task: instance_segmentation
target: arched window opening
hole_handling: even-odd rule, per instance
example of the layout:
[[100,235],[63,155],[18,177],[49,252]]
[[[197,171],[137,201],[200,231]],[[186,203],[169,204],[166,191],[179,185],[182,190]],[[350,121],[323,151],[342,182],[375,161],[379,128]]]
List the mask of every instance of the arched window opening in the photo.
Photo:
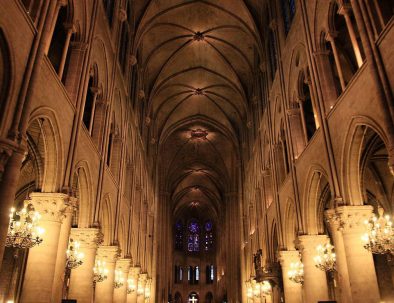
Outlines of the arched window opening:
[[214,265],[207,265],[206,268],[206,283],[208,284],[212,284],[214,282],[215,274]]
[[98,90],[96,86],[96,80],[94,74],[95,73],[92,73],[89,79],[87,93],[85,101],[83,116],[83,122],[90,135],[92,132],[93,123],[94,117],[95,107],[97,96]]
[[336,62],[334,56],[333,50],[330,42],[326,41],[325,44],[324,44],[328,53],[328,57],[330,69],[333,78],[333,82],[335,86],[336,97],[338,97],[341,93],[341,84],[338,70]]
[[60,79],[62,79],[64,70],[65,69],[68,50],[72,36],[75,31],[74,25],[68,20],[68,5],[64,6],[61,6],[58,13],[51,41],[48,52],[48,57],[51,62],[53,67],[57,73]]
[[111,163],[112,158],[113,144],[115,133],[115,127],[114,123],[115,122],[111,123],[111,130],[109,134],[107,149],[107,154],[106,163],[109,168]]
[[182,283],[183,279],[183,271],[182,266],[175,266],[175,283],[177,284]]
[[291,27],[292,21],[293,21],[296,9],[295,0],[281,0],[281,5],[283,21],[284,22],[285,34],[287,35]]
[[213,294],[210,292],[208,292],[205,297],[205,303],[212,303],[213,301]]
[[374,32],[376,37],[378,36],[388,23],[394,14],[394,2],[391,0],[367,0],[367,6],[369,17],[371,18]]
[[178,292],[176,292],[174,299],[175,299],[175,303],[182,303],[182,297],[180,293]]
[[194,284],[198,284],[200,279],[200,273],[199,266],[197,266],[194,268],[195,274],[195,279]]
[[175,225],[175,249],[178,250],[182,250],[183,248],[183,225],[181,221],[177,221]]
[[127,6],[127,11],[126,20],[123,21],[121,25],[120,38],[120,42],[118,50],[119,51],[118,56],[118,60],[121,67],[121,69],[124,75],[127,71],[128,63],[128,55],[127,57],[128,51],[129,31],[130,24],[129,23],[130,12],[129,9],[130,5]]
[[302,113],[304,129],[306,140],[307,141],[309,141],[317,130],[317,126],[316,119],[317,119],[311,96],[310,88],[308,83],[306,83],[306,79],[303,79],[302,83],[301,94],[301,100],[300,105],[302,108]]
[[114,12],[115,0],[103,0],[104,9],[110,26],[112,26]]

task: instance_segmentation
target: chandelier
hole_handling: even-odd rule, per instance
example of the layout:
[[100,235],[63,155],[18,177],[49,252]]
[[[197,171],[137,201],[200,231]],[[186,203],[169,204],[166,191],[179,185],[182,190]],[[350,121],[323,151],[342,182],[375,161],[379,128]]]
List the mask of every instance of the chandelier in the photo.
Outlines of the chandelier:
[[115,270],[114,289],[115,288],[119,288],[123,286],[124,284],[124,280],[122,272],[119,270]]
[[266,281],[261,282],[260,284],[261,284],[260,288],[262,293],[264,294],[262,295],[269,295],[271,293],[272,289],[270,282],[265,280]]
[[384,215],[384,211],[383,208],[379,207],[378,210],[379,217],[374,215],[371,219],[365,221],[367,232],[361,237],[364,242],[364,247],[368,250],[375,254],[394,254],[394,231],[391,219],[389,215]]
[[314,258],[315,266],[321,270],[324,271],[333,271],[335,270],[336,260],[336,255],[334,251],[334,246],[332,245],[328,242],[327,244],[321,245],[321,244],[316,247],[317,254]]
[[304,272],[303,267],[304,267],[302,262],[292,262],[290,265],[290,269],[288,272],[288,276],[291,281],[302,284],[304,280]]
[[45,230],[38,225],[41,216],[39,212],[35,211],[32,204],[29,204],[17,212],[15,208],[11,208],[9,217],[10,219],[6,241],[6,246],[11,247],[24,249],[33,247],[40,244],[43,240],[41,237]]
[[106,279],[107,279],[108,274],[108,270],[106,267],[106,262],[104,261],[97,260],[95,265],[93,269],[94,274],[93,281],[95,283],[102,282]]
[[84,253],[83,255],[83,253],[79,251],[80,245],[81,244],[77,241],[73,241],[73,239],[70,239],[70,242],[69,247],[66,252],[67,256],[66,267],[69,269],[74,269],[78,267],[83,264]]
[[150,287],[145,287],[145,298],[148,298],[146,299],[150,298]]
[[127,294],[129,294],[133,293],[136,289],[135,280],[133,279],[128,279],[127,281],[128,285],[127,290]]

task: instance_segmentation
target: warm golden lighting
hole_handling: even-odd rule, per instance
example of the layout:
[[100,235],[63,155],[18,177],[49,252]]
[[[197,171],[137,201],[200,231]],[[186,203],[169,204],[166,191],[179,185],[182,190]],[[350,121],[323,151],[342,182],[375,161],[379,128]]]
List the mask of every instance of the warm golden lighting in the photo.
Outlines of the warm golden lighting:
[[94,283],[101,282],[108,278],[108,270],[106,267],[106,262],[104,261],[97,260],[95,265],[93,269],[94,275]]
[[365,223],[368,232],[363,235],[362,240],[365,242],[364,247],[370,251],[375,254],[394,254],[394,234],[393,225],[391,219],[389,215],[384,215],[384,210],[380,206],[378,209],[379,217],[374,215],[370,220],[366,220]]
[[83,253],[79,251],[80,245],[81,244],[77,241],[73,241],[73,239],[70,239],[69,247],[66,252],[67,258],[66,267],[70,269],[74,269],[83,264],[84,253],[83,255]]
[[11,208],[9,217],[10,219],[6,241],[6,246],[25,249],[26,248],[31,248],[36,245],[38,245],[43,241],[42,237],[41,237],[45,230],[38,225],[40,220],[41,216],[39,212],[35,211],[32,204],[28,204],[28,205],[17,212],[15,208]]
[[294,262],[290,264],[290,269],[288,272],[288,276],[290,280],[296,283],[300,283],[302,284],[304,280],[304,272],[303,267],[304,267],[302,262]]
[[128,285],[127,289],[127,293],[130,294],[136,290],[136,286],[135,281],[134,279],[128,279],[127,281]]
[[335,269],[336,259],[336,255],[334,252],[334,247],[329,243],[327,243],[323,245],[318,245],[316,248],[317,254],[314,258],[315,266],[323,271],[334,271]]
[[261,292],[265,295],[267,295],[271,293],[272,291],[272,287],[269,281],[263,281],[261,284]]

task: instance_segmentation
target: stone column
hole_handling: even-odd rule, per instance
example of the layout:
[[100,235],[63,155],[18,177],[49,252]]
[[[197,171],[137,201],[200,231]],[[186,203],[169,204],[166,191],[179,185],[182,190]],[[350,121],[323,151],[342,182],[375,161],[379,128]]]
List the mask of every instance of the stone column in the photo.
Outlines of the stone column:
[[289,269],[290,271],[290,264],[294,262],[300,262],[300,256],[299,251],[295,250],[291,251],[279,251],[279,258],[282,269],[283,279],[284,292],[285,298],[286,303],[303,303],[302,296],[302,286],[300,283],[296,283],[290,280],[288,274]]
[[314,303],[320,301],[326,301],[329,299],[328,294],[328,289],[327,284],[326,273],[315,266],[314,259],[316,255],[316,248],[319,244],[323,244],[327,243],[328,239],[327,235],[304,235],[298,237],[300,244],[302,259],[304,266],[304,295],[305,293],[304,302],[307,303]]
[[93,269],[95,262],[96,253],[98,245],[102,240],[102,235],[98,228],[71,228],[70,238],[80,243],[80,250],[84,255],[83,264],[75,269],[72,270],[68,295],[68,299],[74,299],[78,301],[78,303],[91,303],[93,296]]
[[40,245],[30,249],[27,262],[21,299],[20,302],[44,303],[51,302],[52,294],[52,289],[56,264],[61,225],[64,211],[67,207],[68,195],[60,193],[30,193],[31,200],[26,201],[34,206],[35,210],[42,214],[39,225],[46,230],[42,236],[43,241]]
[[95,303],[113,303],[114,285],[114,281],[115,267],[119,252],[118,246],[99,246],[97,252],[96,260],[104,261],[108,270],[108,274],[107,278],[103,281],[96,284],[95,293]]
[[147,280],[147,275],[146,273],[143,273],[139,274],[137,290],[137,303],[144,303],[145,301],[145,288]]
[[339,288],[340,296],[340,302],[347,302],[352,303],[352,298],[347,265],[346,256],[343,239],[343,235],[339,229],[340,227],[340,223],[334,209],[330,209],[325,211],[325,217],[328,224],[328,228],[330,229],[330,233],[332,238],[336,256],[336,268],[338,279]]
[[76,203],[76,198],[69,197],[68,202],[68,206],[64,209],[64,218],[61,226],[60,233],[58,248],[54,278],[54,282],[52,288],[52,302],[61,302],[62,296],[62,292],[64,284],[64,280],[66,261],[67,258],[66,253],[68,246],[71,227],[73,213]]
[[70,42],[72,34],[76,31],[75,25],[71,23],[72,24],[64,24],[64,28],[66,32],[67,32],[65,41],[63,47],[62,54],[60,62],[58,71],[57,72],[60,79],[61,81],[62,79],[62,78],[64,70],[67,57],[67,53],[70,45]]
[[304,149],[306,144],[303,128],[301,111],[300,107],[292,105],[294,107],[287,110],[287,114],[289,118],[289,123],[291,127],[291,142],[293,146],[294,158],[297,159]]
[[127,289],[127,283],[131,260],[129,259],[118,259],[116,263],[116,270],[121,271],[123,275],[124,282],[123,286],[119,288],[115,288],[114,292],[113,301],[115,303],[126,303]]
[[134,285],[133,289],[130,290],[127,295],[127,303],[137,303],[137,296],[138,278],[142,268],[139,267],[131,267],[129,273],[128,280],[131,280],[131,284]]
[[329,32],[328,34],[327,32],[325,39],[330,42],[331,47],[332,49],[335,62],[341,86],[342,91],[344,91],[346,87],[346,85],[343,74],[342,67],[340,61],[338,52],[335,41],[335,37],[337,36],[337,33],[333,32]]
[[372,214],[373,206],[339,206],[336,210],[343,237],[345,253],[346,257],[349,276],[349,281],[351,288],[352,302],[374,303],[379,302],[380,298],[379,292],[372,254],[363,247],[362,236],[366,231],[364,221],[368,219]]

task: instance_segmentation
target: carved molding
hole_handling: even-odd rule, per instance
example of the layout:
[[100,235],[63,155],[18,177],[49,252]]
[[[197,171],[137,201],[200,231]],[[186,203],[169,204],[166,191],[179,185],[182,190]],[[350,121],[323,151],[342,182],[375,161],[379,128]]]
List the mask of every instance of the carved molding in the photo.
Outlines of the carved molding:
[[336,214],[339,225],[339,229],[343,232],[357,232],[365,230],[365,226],[364,222],[371,217],[373,211],[373,207],[368,205],[363,206],[340,206],[335,209]]
[[128,273],[131,265],[131,259],[127,259],[126,258],[122,259],[118,259],[116,262],[116,270],[119,270],[125,273]]
[[71,228],[70,238],[80,243],[81,248],[97,248],[103,241],[103,235],[98,228]]
[[30,199],[25,202],[30,203],[34,206],[35,210],[39,212],[41,216],[41,221],[49,221],[60,222],[64,219],[66,210],[70,205],[69,197],[67,194],[59,193],[42,193],[34,192],[29,195]]
[[97,250],[97,258],[104,261],[108,263],[115,263],[119,257],[120,253],[119,247],[117,246],[99,246]]

